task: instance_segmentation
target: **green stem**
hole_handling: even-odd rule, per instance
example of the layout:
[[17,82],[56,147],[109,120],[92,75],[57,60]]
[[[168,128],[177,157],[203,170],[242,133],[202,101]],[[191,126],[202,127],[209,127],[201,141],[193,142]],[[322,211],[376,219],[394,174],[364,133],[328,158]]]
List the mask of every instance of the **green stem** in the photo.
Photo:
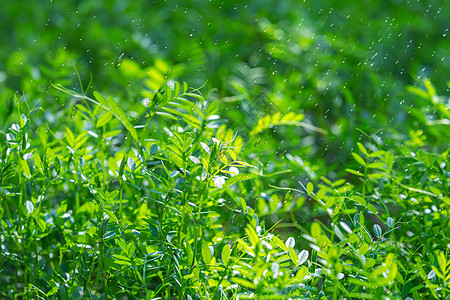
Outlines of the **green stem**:
[[101,269],[102,267],[101,273],[103,285],[103,291],[105,294],[106,296],[107,292],[107,286],[106,271],[104,259],[104,242],[102,238],[100,241],[100,255]]
[[362,196],[365,200],[366,188],[366,184],[368,177],[367,179],[368,175],[368,170],[367,166],[365,166],[364,175],[364,180],[363,185]]
[[78,163],[79,157],[77,161],[77,159],[75,159],[74,164],[74,166],[76,174],[78,180],[78,184],[76,184],[75,189],[75,210],[76,208],[75,212],[78,213],[80,205],[80,190],[81,182],[80,184],[81,179],[79,174],[77,173],[80,173],[80,169],[79,162]]
[[120,225],[123,226],[124,226],[123,206],[123,184],[122,179],[119,178],[119,209]]

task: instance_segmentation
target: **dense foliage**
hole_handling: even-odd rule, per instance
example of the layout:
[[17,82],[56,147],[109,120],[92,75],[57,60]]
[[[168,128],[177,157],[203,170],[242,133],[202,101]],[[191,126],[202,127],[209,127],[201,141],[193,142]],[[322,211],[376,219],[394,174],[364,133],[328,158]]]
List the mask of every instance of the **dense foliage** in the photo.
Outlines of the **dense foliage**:
[[4,39],[0,53],[0,298],[11,299],[450,299],[450,176],[449,157],[450,125],[448,17],[450,10],[447,0],[407,1],[366,0],[360,1],[203,1],[68,1],[4,2],[0,11],[0,33]]

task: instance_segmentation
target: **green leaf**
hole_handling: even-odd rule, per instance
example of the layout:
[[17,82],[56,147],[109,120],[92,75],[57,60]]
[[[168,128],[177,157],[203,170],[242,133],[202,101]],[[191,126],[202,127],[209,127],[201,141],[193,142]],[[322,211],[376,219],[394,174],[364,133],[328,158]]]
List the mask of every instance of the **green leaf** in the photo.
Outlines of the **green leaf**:
[[323,199],[326,193],[326,190],[323,188],[319,189],[319,190],[316,195],[317,200],[319,200]]
[[28,200],[26,201],[26,205],[25,205],[28,212],[30,215],[34,210],[34,205],[32,201]]
[[283,241],[276,236],[274,236],[276,235],[272,236],[272,240],[276,243],[276,245],[282,249],[283,250],[287,252],[288,250],[288,249]]
[[345,171],[358,176],[364,177],[364,174],[358,171],[351,169],[345,169]]
[[427,279],[432,280],[436,275],[436,273],[434,269],[430,271],[427,276]]
[[246,230],[245,228],[245,232],[246,232],[250,242],[252,245],[252,246],[256,247],[259,243],[259,239],[255,230],[252,225],[248,224]]
[[368,252],[369,248],[369,245],[367,244],[363,244],[359,249],[358,251],[359,255],[364,255]]
[[295,239],[293,237],[289,237],[286,241],[286,247],[289,248],[293,248],[295,245]]
[[209,264],[212,258],[212,254],[213,252],[212,247],[208,246],[205,242],[202,246],[202,257],[205,263],[205,264]]
[[135,160],[134,162],[133,158],[129,157],[128,158],[127,164],[129,168],[133,173],[135,171],[136,167]]
[[158,148],[159,148],[157,144],[152,144],[152,146],[150,148],[150,155],[152,156],[156,154],[158,150]]
[[59,285],[59,284],[55,282],[56,286],[57,285],[61,299],[62,300],[67,300],[69,299],[68,294],[66,289],[63,285]]
[[237,277],[231,277],[231,281],[241,286],[252,289],[256,289],[256,285],[251,282],[247,280]]
[[[112,112],[120,116],[121,118],[120,114],[122,113],[124,114],[117,105],[113,97],[109,96],[107,97],[107,101]],[[126,115],[122,121],[128,121],[126,117]]]
[[158,111],[157,113],[156,111],[156,114],[162,116],[173,120],[178,121],[178,118],[169,113],[162,112]]
[[375,206],[374,205],[369,203],[367,206],[367,207],[369,210],[370,211],[375,214],[377,214],[377,210]]
[[151,224],[149,224],[149,229],[153,237],[156,239],[158,238],[158,232],[159,232],[157,227]]
[[383,162],[375,162],[368,165],[369,168],[378,169],[382,169],[385,165],[385,163]]
[[385,155],[385,151],[380,150],[375,152],[374,152],[369,155],[369,157],[373,158],[374,157],[380,157],[384,155]]
[[298,255],[298,262],[299,260],[298,264],[301,265],[306,262],[309,256],[309,252],[306,250],[302,250]]
[[360,224],[360,213],[356,213],[353,217],[353,223],[355,224],[355,228],[358,228]]
[[310,195],[313,193],[314,187],[312,183],[310,182],[308,182],[307,187],[307,194]]
[[355,196],[354,200],[359,204],[363,206],[366,206],[366,202],[364,198],[360,196]]
[[302,282],[304,278],[308,271],[308,269],[304,266],[302,266],[298,271],[295,277],[298,282]]
[[119,177],[122,177],[125,167],[128,161],[128,156],[126,155],[122,158],[121,163],[119,167]]
[[58,157],[55,157],[54,160],[54,164],[55,170],[59,175],[61,171],[61,169],[60,171],[61,167],[60,161]]
[[394,222],[393,218],[389,217],[388,217],[386,221],[386,225],[391,228],[393,226],[393,222]]
[[122,255],[114,254],[113,257],[118,260],[127,261],[131,261],[130,258],[127,257]]
[[311,234],[313,238],[316,238],[320,236],[321,235],[321,231],[320,224],[316,222],[314,222],[311,226]]
[[22,169],[24,174],[26,178],[30,179],[31,178],[31,174],[29,166],[27,161],[25,160],[21,160]]
[[381,227],[377,224],[374,224],[373,226],[373,230],[376,236],[377,238],[378,236],[378,238],[382,236],[382,231]]
[[351,153],[354,159],[361,165],[365,167],[367,166],[364,160],[357,154],[353,152]]
[[200,144],[204,151],[209,154],[211,153],[211,150],[210,149],[205,143],[201,142]]
[[104,113],[103,113],[97,121],[96,123],[96,127],[99,128],[100,128],[106,125],[113,117],[112,113],[106,112]]
[[222,250],[222,260],[225,265],[227,265],[230,257],[231,251],[231,247],[227,244],[225,245],[224,246]]
[[412,93],[416,95],[425,99],[429,98],[428,97],[428,93],[425,91],[416,87],[412,86],[407,86],[406,88],[408,92]]
[[366,149],[362,144],[358,142],[357,145],[359,149],[363,154],[367,156],[368,155],[368,151]]
[[138,139],[136,131],[134,127],[129,122],[125,123],[123,121],[123,123],[125,127],[131,135],[136,142]]
[[105,107],[108,107],[108,103],[104,97],[99,92],[95,91],[94,90],[93,94],[95,98],[99,103]]
[[122,255],[118,255],[117,254],[113,255],[115,265],[116,264],[130,266],[132,265],[131,260],[127,257]]
[[34,163],[39,172],[43,175],[44,175],[44,167],[40,157],[38,153],[34,153],[33,157]]
[[118,219],[113,212],[109,211],[110,210],[105,210],[105,212],[109,217],[112,222],[117,223],[118,223]]
[[289,248],[289,255],[292,261],[293,261],[295,265],[299,265],[299,259],[296,252],[294,248],[290,247]]

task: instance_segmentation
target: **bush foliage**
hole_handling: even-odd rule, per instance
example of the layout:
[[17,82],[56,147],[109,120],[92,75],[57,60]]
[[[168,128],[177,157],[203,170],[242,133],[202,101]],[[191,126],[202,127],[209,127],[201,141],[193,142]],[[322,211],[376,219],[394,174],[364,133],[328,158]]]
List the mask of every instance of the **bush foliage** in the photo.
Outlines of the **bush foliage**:
[[0,53],[0,182],[0,296],[9,299],[450,299],[450,180],[449,157],[450,125],[448,16],[450,8],[440,1],[304,1],[231,1],[99,2],[87,0],[40,3],[6,3],[0,12],[1,32],[7,42]]

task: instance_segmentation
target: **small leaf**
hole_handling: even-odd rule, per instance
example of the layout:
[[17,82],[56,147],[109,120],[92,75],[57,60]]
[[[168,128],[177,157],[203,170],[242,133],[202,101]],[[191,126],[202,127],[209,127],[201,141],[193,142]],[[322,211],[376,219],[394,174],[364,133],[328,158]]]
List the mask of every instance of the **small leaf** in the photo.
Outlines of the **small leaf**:
[[62,285],[60,285],[56,283],[56,284],[58,287],[59,292],[62,300],[67,300],[69,299],[68,294],[66,288]]
[[369,245],[367,244],[363,244],[359,249],[358,251],[360,255],[363,255],[367,253],[369,249]]
[[273,278],[276,279],[278,277],[279,271],[279,264],[277,262],[273,262],[271,266],[271,270],[273,274]]
[[367,166],[364,160],[357,154],[353,152],[351,153],[354,159],[361,165],[365,167]]
[[29,214],[31,214],[34,210],[34,205],[32,201],[28,200],[26,202],[26,208]]
[[303,280],[303,279],[307,273],[308,269],[304,266],[302,266],[298,271],[295,277],[298,282],[302,282]]
[[199,164],[200,162],[200,161],[197,157],[193,156],[190,156],[189,159],[196,164]]
[[218,188],[222,188],[225,183],[225,177],[221,176],[217,176],[213,178],[214,185]]
[[33,157],[33,153],[31,152],[27,152],[29,153],[25,153],[23,156],[23,159],[26,160],[28,160],[32,158]]
[[231,251],[231,247],[227,244],[223,247],[222,252],[222,260],[225,265],[227,265],[230,257]]
[[55,170],[59,175],[60,171],[61,166],[60,161],[57,156],[56,158],[55,156],[54,160],[54,164]]
[[369,168],[378,169],[382,169],[385,165],[385,163],[383,162],[375,162],[368,165]]
[[211,153],[210,148],[204,143],[202,142],[200,143],[202,148],[203,148],[203,150],[209,154]]
[[232,159],[232,161],[236,161],[237,157],[235,152],[233,150],[229,150],[231,151],[228,151],[228,153]]
[[321,190],[320,188],[316,195],[317,199],[319,200],[323,199],[326,193],[326,190],[321,188]]
[[27,161],[25,160],[21,160],[22,167],[24,175],[29,179],[31,176],[30,169]]
[[351,169],[345,169],[345,171],[358,176],[364,177],[364,174],[358,171]]
[[294,248],[290,247],[289,248],[289,255],[291,259],[297,267],[298,264],[299,266],[299,261],[298,256]]
[[373,230],[375,234],[378,238],[381,237],[382,233],[382,229],[381,228],[378,224],[374,224],[373,226]]
[[113,212],[109,211],[110,210],[105,210],[105,212],[109,217],[112,222],[117,223],[118,223],[118,219]]
[[169,113],[159,111],[157,112],[156,113],[156,114],[162,116],[173,120],[178,121],[178,118]]
[[44,175],[44,171],[43,173],[44,167],[42,161],[39,155],[36,153],[33,157],[34,163],[36,167],[42,175]]
[[360,224],[359,225],[360,221],[360,213],[356,213],[353,217],[353,223],[355,224],[355,228],[358,228]]
[[129,258],[125,256],[119,255],[113,255],[114,261],[114,263],[121,265],[131,266],[132,264]]
[[136,169],[136,166],[134,160],[130,157],[128,157],[128,161],[127,162],[128,166],[132,172]]
[[293,248],[295,245],[295,241],[293,237],[289,237],[286,242],[286,246],[289,250],[289,248]]
[[359,204],[363,206],[367,205],[366,204],[366,202],[364,198],[360,196],[355,196],[354,200]]
[[151,233],[155,239],[158,238],[158,228],[155,226],[151,224],[149,224],[149,229]]
[[309,256],[309,252],[306,250],[302,250],[298,255],[298,261],[299,259],[298,265],[302,265],[307,260]]
[[119,177],[122,177],[124,170],[126,164],[128,159],[126,158],[129,158],[125,155],[122,159],[119,167]]
[[20,127],[24,128],[23,127],[27,124],[27,120],[28,120],[26,116],[27,115],[22,114],[21,117],[20,121],[19,119]]
[[94,90],[93,94],[96,99],[99,103],[105,107],[108,107],[108,104],[106,100],[99,92],[95,91]]
[[251,282],[247,280],[237,277],[231,277],[231,281],[241,286],[252,289],[256,289],[256,285]]
[[433,270],[432,270],[428,273],[427,277],[430,281],[431,280],[436,276],[436,272]]
[[153,155],[158,151],[158,146],[159,145],[153,144],[152,145],[150,148],[150,155],[154,156]]
[[208,246],[207,244],[203,244],[202,247],[202,257],[205,263],[205,264],[209,264],[211,260],[213,252],[213,248]]
[[367,156],[368,154],[367,150],[366,149],[362,144],[358,142],[357,145],[359,149],[363,154]]
[[371,213],[372,212],[373,214],[377,214],[377,210],[375,206],[372,204],[368,204],[367,207]]
[[279,247],[283,250],[287,252],[288,250],[288,249],[283,241],[276,236],[274,236],[276,235],[272,236],[272,239],[277,245]]
[[314,222],[311,226],[311,234],[313,238],[316,238],[320,236],[321,235],[321,231],[320,224],[316,222]]
[[313,193],[314,187],[312,183],[310,182],[308,182],[307,187],[307,194],[310,195]]
[[440,272],[439,271],[435,266],[431,266],[434,271],[438,277],[444,280],[444,275]]
[[393,222],[394,222],[393,218],[389,217],[388,216],[386,223],[387,226],[391,228],[393,226]]
[[112,119],[113,115],[111,113],[107,112],[104,112],[97,121],[96,126],[98,128],[100,128],[106,125]]

